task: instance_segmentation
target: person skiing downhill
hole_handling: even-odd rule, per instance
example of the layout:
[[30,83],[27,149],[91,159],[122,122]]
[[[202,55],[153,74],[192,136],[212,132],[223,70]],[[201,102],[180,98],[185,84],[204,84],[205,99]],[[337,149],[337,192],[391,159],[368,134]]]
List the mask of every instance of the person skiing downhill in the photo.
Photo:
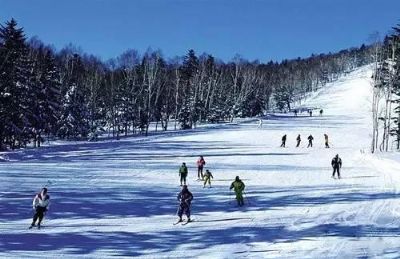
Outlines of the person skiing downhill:
[[186,186],[186,180],[188,173],[188,169],[186,165],[186,163],[182,163],[182,164],[179,170],[180,182],[181,187],[184,183]]
[[307,138],[309,142],[308,143],[307,149],[308,148],[313,146],[312,140],[313,142],[313,138],[314,139],[312,135],[308,135],[310,136]]
[[36,223],[37,220],[38,222],[38,226],[37,224],[38,229],[40,229],[42,220],[43,220],[45,213],[48,209],[50,204],[50,196],[46,193],[48,192],[47,188],[43,188],[40,193],[39,193],[34,197],[33,202],[33,208],[35,211],[31,225],[29,228],[30,229],[34,227]]
[[238,206],[242,206],[244,205],[243,196],[243,192],[245,188],[245,184],[240,180],[239,176],[236,176],[234,183],[233,181],[230,187],[230,190],[234,189],[234,191],[236,195],[236,199],[238,203]]
[[177,198],[179,202],[178,214],[179,218],[178,222],[182,222],[183,221],[182,218],[183,214],[185,214],[187,218],[187,222],[189,222],[191,221],[190,216],[191,201],[193,200],[193,196],[191,192],[188,189],[187,185],[183,185],[181,192],[178,194]]
[[338,175],[338,179],[341,179],[340,172],[340,170],[342,166],[342,161],[338,154],[335,154],[337,155],[333,158],[331,163],[333,170],[332,178],[335,178],[335,173],[336,171]]
[[280,147],[285,147],[286,139],[287,139],[287,135],[285,134],[282,138],[282,143]]
[[204,189],[208,181],[209,185],[209,188],[211,188],[211,177],[213,180],[213,176],[211,172],[207,169],[206,170],[206,171],[204,175],[204,185],[203,187]]
[[323,109],[321,109],[319,113],[320,113],[320,116],[324,115],[323,114]]
[[325,148],[330,148],[329,143],[328,135],[326,134],[324,134],[325,144]]
[[296,139],[297,143],[296,147],[299,147],[301,141],[301,137],[299,133]]
[[198,175],[198,180],[203,180],[203,170],[204,166],[206,163],[203,157],[204,156],[200,156],[198,160],[197,159]]

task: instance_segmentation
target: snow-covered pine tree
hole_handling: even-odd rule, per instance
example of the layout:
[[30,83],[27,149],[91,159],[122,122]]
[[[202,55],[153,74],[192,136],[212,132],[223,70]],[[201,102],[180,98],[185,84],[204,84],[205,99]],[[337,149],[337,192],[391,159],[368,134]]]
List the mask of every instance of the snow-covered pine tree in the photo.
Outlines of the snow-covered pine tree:
[[58,135],[63,138],[71,139],[77,139],[86,138],[90,131],[88,101],[83,82],[80,78],[84,73],[85,69],[80,58],[79,54],[75,54],[70,62],[72,62],[72,67],[71,76],[67,86],[67,91],[63,99],[63,104]]
[[[44,54],[43,63],[43,72],[41,80],[43,84],[43,91],[45,97],[43,101],[43,109],[45,125],[43,129],[43,132],[49,135],[53,135],[56,134],[58,121],[60,117],[61,105],[60,77],[58,68],[55,63],[54,56],[53,52],[49,49],[47,49]],[[39,141],[41,138],[41,134],[38,137]],[[40,142],[37,144],[40,145]]]
[[60,76],[54,59],[54,55],[51,49],[42,45],[37,48],[31,46],[31,58],[34,62],[34,66],[33,71],[34,75],[33,86],[30,92],[30,95],[33,101],[30,106],[31,114],[32,135],[35,148],[40,146],[43,139],[43,134],[51,135],[55,135],[57,130],[58,120],[60,116],[61,101],[60,88]]
[[196,100],[195,91],[194,78],[197,76],[199,63],[197,56],[195,54],[194,50],[190,49],[187,55],[185,56],[181,70],[181,76],[182,80],[183,88],[180,106],[181,107],[178,114],[178,120],[181,125],[181,129],[189,129],[193,127],[194,121],[197,117],[195,113],[196,113]]
[[178,120],[181,129],[190,129],[192,128],[191,113],[192,109],[191,107],[193,100],[189,100],[192,99],[190,96],[188,97],[183,98],[178,115]]
[[2,61],[0,65],[0,148],[4,148],[5,143],[12,148],[24,146],[29,141],[30,133],[30,123],[29,119],[30,109],[30,105],[34,100],[29,95],[32,85],[33,74],[32,73],[32,62],[30,62],[28,55],[28,50],[25,41],[25,36],[22,28],[18,28],[17,22],[12,19],[4,25],[0,25],[0,56]]

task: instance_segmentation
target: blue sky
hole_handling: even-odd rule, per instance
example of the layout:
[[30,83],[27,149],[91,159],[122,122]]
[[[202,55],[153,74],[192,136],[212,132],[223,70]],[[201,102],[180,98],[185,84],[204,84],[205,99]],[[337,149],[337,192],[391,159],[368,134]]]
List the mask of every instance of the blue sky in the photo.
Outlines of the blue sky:
[[263,62],[288,58],[305,57],[315,53],[331,52],[368,42],[369,35],[377,30],[382,34],[389,32],[392,26],[400,23],[400,0],[394,0],[70,0],[66,1],[44,0],[33,1],[29,0],[0,0],[0,23],[15,17],[29,37],[36,35],[43,41],[53,45],[59,49],[71,42],[87,52],[105,59],[117,56],[127,49],[136,49],[143,53],[148,47],[161,50],[167,58],[185,54],[191,47],[198,53],[206,52],[224,60],[230,60],[236,53],[250,60],[257,59]]

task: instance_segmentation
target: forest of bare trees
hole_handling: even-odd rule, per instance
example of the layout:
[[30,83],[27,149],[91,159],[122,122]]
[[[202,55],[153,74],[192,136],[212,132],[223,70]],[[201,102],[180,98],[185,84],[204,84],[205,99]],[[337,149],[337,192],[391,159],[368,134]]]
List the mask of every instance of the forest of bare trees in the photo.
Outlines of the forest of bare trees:
[[373,127],[371,149],[372,153],[379,151],[400,150],[400,26],[396,26],[390,35],[386,36],[383,42],[375,40],[372,46],[374,61],[373,90],[372,114],[373,120]]
[[[347,49],[334,53],[321,54],[278,62],[268,62],[248,61],[236,55],[230,62],[224,62],[207,53],[199,54],[190,49],[185,56],[168,59],[159,51],[150,49],[145,53],[139,53],[135,50],[128,50],[120,56],[106,62],[94,56],[84,53],[71,45],[56,51],[36,38],[26,39],[23,30],[14,19],[1,26],[0,33],[0,149],[24,147],[30,143],[38,147],[45,138],[58,138],[72,140],[94,140],[102,133],[118,139],[121,135],[140,134],[148,134],[150,122],[154,123],[159,130],[176,129],[190,129],[203,122],[217,123],[223,121],[230,121],[238,117],[250,117],[264,114],[270,110],[290,110],[294,102],[302,99],[306,95],[358,67],[372,63],[377,56],[375,44]],[[392,98],[389,94],[397,87],[392,83],[387,100]],[[386,135],[394,133],[392,128],[386,131]],[[388,124],[400,123],[397,118]]]

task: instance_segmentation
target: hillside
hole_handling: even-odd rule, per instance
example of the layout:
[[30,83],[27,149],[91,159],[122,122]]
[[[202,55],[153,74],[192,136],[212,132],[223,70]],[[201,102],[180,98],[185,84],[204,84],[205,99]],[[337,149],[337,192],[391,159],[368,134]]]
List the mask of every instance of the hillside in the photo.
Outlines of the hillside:
[[[0,205],[0,258],[57,258],[62,256],[66,258],[127,256],[182,258],[188,256],[211,258],[275,258],[313,258],[398,257],[398,230],[400,209],[397,204],[399,180],[398,173],[399,164],[394,160],[367,154],[370,142],[370,109],[371,87],[369,80],[371,71],[368,67],[363,67],[320,90],[303,105],[324,108],[324,115],[310,117],[300,113],[298,117],[278,114],[264,118],[263,127],[258,129],[258,120],[250,120],[242,123],[203,127],[189,131],[169,132],[144,138],[129,138],[118,141],[64,144],[35,150],[21,151],[9,154],[10,161],[0,163],[1,200]],[[176,194],[180,191],[178,169],[183,161],[189,165],[189,188],[194,196],[192,211],[194,222],[184,226],[180,224],[175,226],[177,205]],[[47,183],[52,203],[41,229],[28,230],[32,215],[31,202],[34,194]],[[206,167],[213,172],[212,189],[204,188],[197,178],[195,163],[199,155],[203,155],[207,162]],[[229,185],[238,174],[246,185],[244,207],[238,209]],[[331,160],[338,153],[343,160],[342,179],[331,179]],[[314,147],[306,148],[306,137],[311,134],[315,137]],[[329,134],[331,149],[324,148],[323,136]],[[279,147],[283,134],[288,136],[286,148]],[[300,148],[295,148],[297,134],[303,136]]]

